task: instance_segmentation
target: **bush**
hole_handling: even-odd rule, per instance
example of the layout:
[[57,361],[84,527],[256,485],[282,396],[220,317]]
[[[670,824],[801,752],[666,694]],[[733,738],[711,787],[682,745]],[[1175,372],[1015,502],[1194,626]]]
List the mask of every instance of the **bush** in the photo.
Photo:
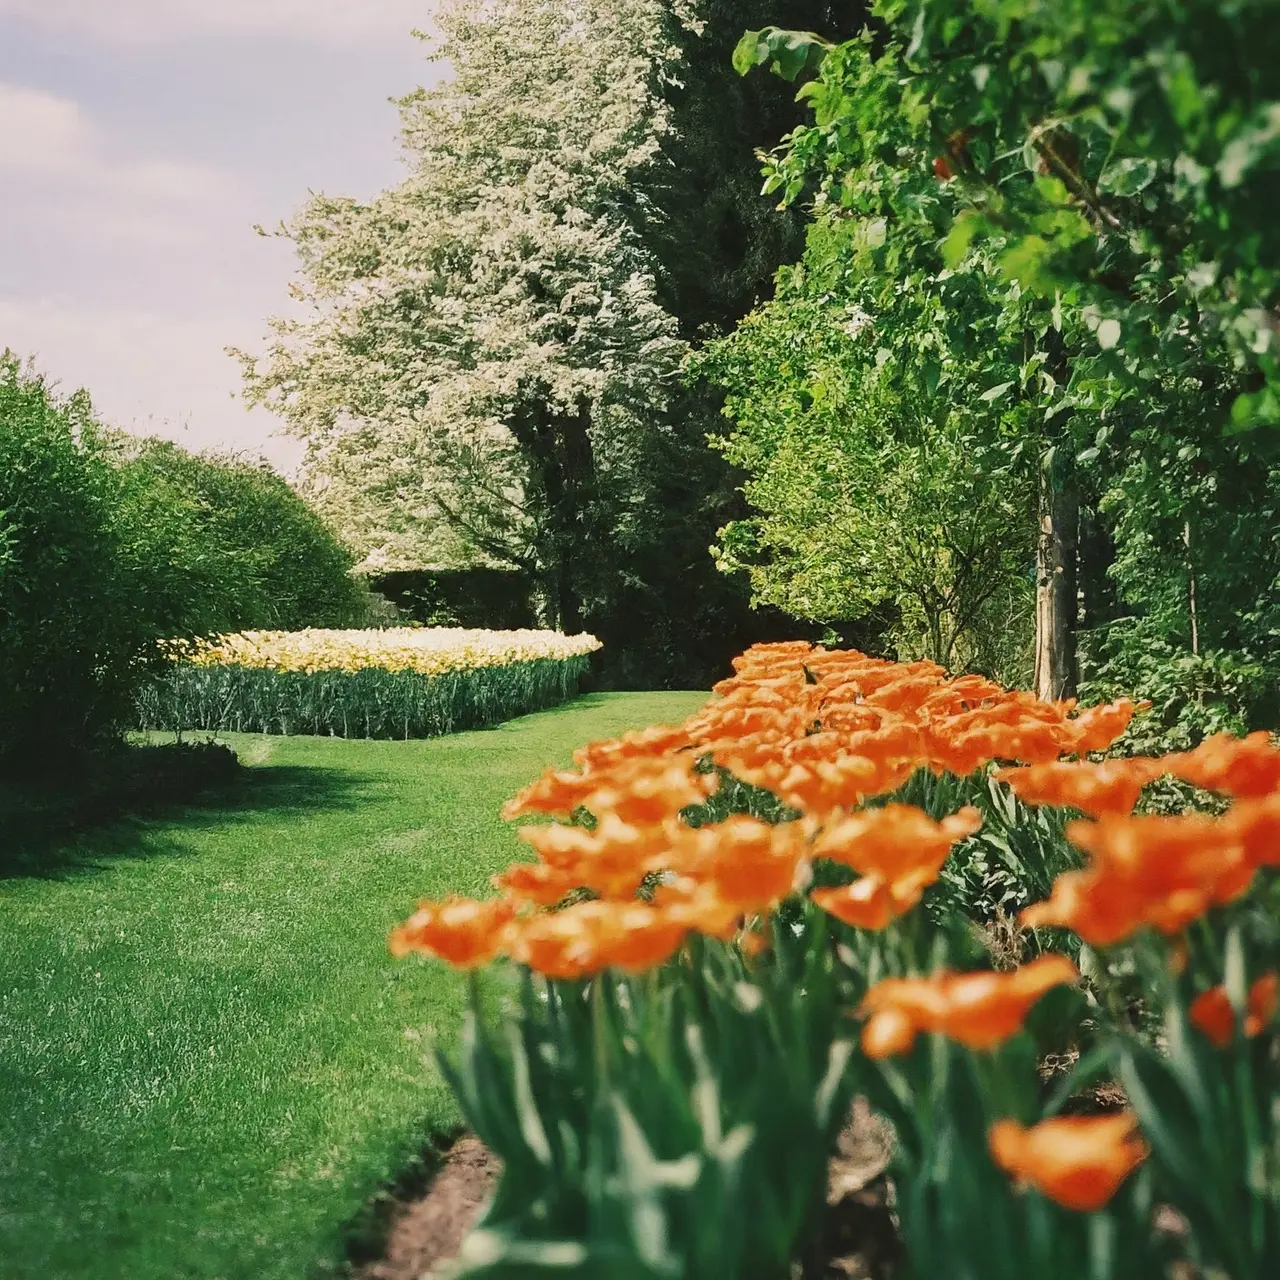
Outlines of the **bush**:
[[1091,700],[1115,697],[1122,690],[1131,696],[1152,701],[1154,710],[1133,728],[1121,744],[1124,751],[1157,754],[1192,748],[1209,736],[1223,732],[1241,734],[1276,722],[1280,669],[1269,654],[1257,658],[1242,650],[1210,650],[1195,654],[1168,639],[1152,619],[1130,618],[1117,621],[1087,637],[1082,664],[1082,695]]
[[354,560],[323,521],[285,481],[267,465],[214,454],[194,455],[164,440],[119,441],[123,523],[129,531],[129,553],[145,571],[141,576],[148,612],[169,636],[204,636],[250,629],[289,629],[345,626],[359,621],[366,606],[360,584],[350,575]]
[[454,626],[503,630],[533,627],[536,622],[532,600],[533,582],[527,574],[515,571],[478,567],[469,569],[445,569],[398,572],[378,575],[371,581],[374,589],[389,600],[408,618],[427,626]]
[[48,383],[7,352],[0,356],[0,762],[17,753],[42,755],[54,749],[82,748],[111,734],[131,716],[134,687],[142,674],[141,657],[158,636],[147,608],[147,590],[130,555],[120,518],[120,487],[87,395],[60,398]]
[[85,392],[60,397],[47,381],[7,352],[0,356],[0,764],[19,753],[40,758],[92,747],[134,722],[134,695],[164,661],[158,641],[264,626],[345,625],[366,615],[369,603],[351,572],[351,557],[299,496],[268,467],[230,458],[196,457],[165,441],[134,441],[103,429]]

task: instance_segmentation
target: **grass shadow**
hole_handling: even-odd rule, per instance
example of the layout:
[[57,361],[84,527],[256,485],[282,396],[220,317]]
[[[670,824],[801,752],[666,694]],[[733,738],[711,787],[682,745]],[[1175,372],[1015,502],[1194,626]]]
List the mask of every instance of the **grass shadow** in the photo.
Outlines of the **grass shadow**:
[[185,830],[198,830],[268,814],[354,809],[380,776],[315,766],[266,765],[249,768],[240,765],[229,748],[204,744],[168,744],[156,746],[133,746],[58,768],[31,769],[19,776],[0,777],[0,879],[55,878],[100,867],[104,859],[164,851],[150,837],[157,823],[171,823]]

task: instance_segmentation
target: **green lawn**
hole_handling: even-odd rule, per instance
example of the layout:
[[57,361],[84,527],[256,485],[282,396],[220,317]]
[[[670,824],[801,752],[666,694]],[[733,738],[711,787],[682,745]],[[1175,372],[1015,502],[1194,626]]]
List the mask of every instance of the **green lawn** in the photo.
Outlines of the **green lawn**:
[[342,1253],[343,1228],[379,1184],[457,1115],[429,1057],[431,1035],[451,1033],[464,1000],[461,980],[437,966],[389,959],[385,933],[423,897],[485,890],[486,880],[521,848],[497,815],[501,802],[548,763],[565,762],[573,746],[636,726],[682,719],[704,694],[600,694],[490,730],[410,743],[233,737],[249,776],[221,801],[81,837],[55,878],[0,879],[0,1277],[297,1280],[331,1273]]

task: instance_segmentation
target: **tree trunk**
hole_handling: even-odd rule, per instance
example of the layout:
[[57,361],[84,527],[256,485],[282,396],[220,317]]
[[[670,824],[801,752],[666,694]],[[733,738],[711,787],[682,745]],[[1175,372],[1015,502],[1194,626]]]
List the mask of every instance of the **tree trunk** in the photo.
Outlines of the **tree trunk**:
[[1192,549],[1192,533],[1190,521],[1184,521],[1183,540],[1187,555],[1188,579],[1188,595],[1192,654],[1198,657],[1200,650],[1197,593],[1197,581]]
[[1118,614],[1118,605],[1114,583],[1108,572],[1115,559],[1114,544],[1097,511],[1096,502],[1080,499],[1078,528],[1077,577],[1080,605],[1078,629],[1082,634],[1099,629],[1114,621]]
[[1051,468],[1045,468],[1041,478],[1039,534],[1037,544],[1037,570],[1035,690],[1040,699],[1056,700],[1075,696],[1077,684],[1076,633],[1078,601],[1077,594],[1077,533],[1079,509],[1077,490],[1071,481],[1062,482],[1053,475]]
[[539,539],[548,614],[554,616],[554,627],[569,634],[583,629],[583,599],[581,585],[584,565],[590,565],[599,552],[592,539],[591,519],[596,483],[594,454],[590,434],[590,407],[582,401],[573,413],[552,414],[543,401],[533,397],[510,418],[509,426],[524,449],[543,510]]

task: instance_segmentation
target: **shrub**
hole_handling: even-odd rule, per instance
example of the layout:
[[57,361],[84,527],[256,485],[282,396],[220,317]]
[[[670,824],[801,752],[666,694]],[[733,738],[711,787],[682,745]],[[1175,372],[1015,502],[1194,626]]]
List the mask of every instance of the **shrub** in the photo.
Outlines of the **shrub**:
[[1210,650],[1195,654],[1169,641],[1152,619],[1132,618],[1114,622],[1099,635],[1087,637],[1083,690],[1087,697],[1106,698],[1122,689],[1152,702],[1155,709],[1124,739],[1124,749],[1148,754],[1188,749],[1213,734],[1224,732],[1240,734],[1275,721],[1280,672],[1270,654],[1254,657],[1244,650]]
[[157,634],[148,615],[145,590],[126,548],[120,518],[118,477],[110,463],[102,433],[86,394],[59,397],[50,385],[7,352],[0,356],[0,762],[16,754],[41,755],[55,749],[80,748],[110,735],[130,717],[134,687],[141,675],[140,658]]
[[[427,903],[391,936],[393,952],[423,951],[468,969],[505,957],[527,974],[524,1004],[487,1032],[476,1009],[457,1058],[445,1061],[465,1115],[506,1163],[505,1175],[457,1274],[787,1277],[813,1261],[837,1113],[855,1091],[866,1094],[897,1132],[892,1168],[908,1277],[1107,1279],[1164,1274],[1170,1261],[1240,1280],[1263,1280],[1280,1254],[1280,927],[1277,923],[1280,750],[1264,735],[1212,738],[1186,754],[1098,761],[1138,710],[1129,700],[1078,711],[923,663],[903,665],[796,644],[749,650],[703,711],[681,726],[649,730],[580,749],[573,770],[550,770],[507,805],[506,816],[544,818],[519,833],[539,856],[496,877],[498,898]],[[993,957],[954,884],[932,900],[949,863],[972,864],[1000,861],[1023,908],[1014,946]],[[1134,815],[1144,789],[1166,774],[1225,797],[1223,814]],[[1128,1106],[1104,1115],[1081,1093],[1102,1079],[1120,1080]],[[1042,1065],[1065,1054],[1080,1060],[1054,1089],[1045,1084]],[[1171,1205],[1188,1227],[1180,1236],[1156,1230],[1155,1205]],[[857,1047],[841,1010],[863,1021]]]
[[118,441],[124,526],[129,530],[129,552],[146,571],[142,576],[148,611],[168,636],[196,636],[265,628],[341,627],[358,621],[366,606],[360,586],[351,575],[353,559],[329,528],[284,479],[265,464],[217,454],[194,455],[167,441]]

